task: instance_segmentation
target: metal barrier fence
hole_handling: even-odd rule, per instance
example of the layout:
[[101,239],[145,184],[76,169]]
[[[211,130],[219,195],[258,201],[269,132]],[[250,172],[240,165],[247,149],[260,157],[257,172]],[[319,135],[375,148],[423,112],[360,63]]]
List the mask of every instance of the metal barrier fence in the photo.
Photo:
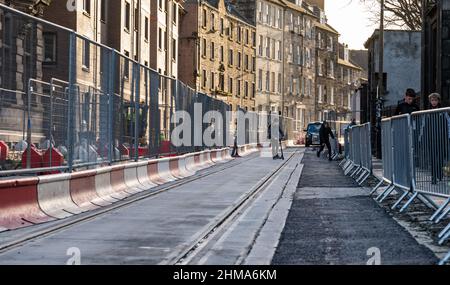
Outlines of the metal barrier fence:
[[[221,101],[197,92],[178,80],[160,74],[154,70],[109,47],[94,41],[71,30],[25,14],[0,4],[0,144],[6,144],[7,152],[0,148],[0,153],[8,153],[0,156],[0,176],[71,171],[76,168],[88,168],[124,161],[186,153],[207,148],[204,143],[175,147],[171,142],[171,135],[177,124],[172,122],[175,112],[182,111],[194,119],[194,103],[202,103],[201,117],[211,111],[218,111],[224,119],[231,106]],[[201,133],[208,129],[218,129],[214,135],[222,137],[214,147],[227,146],[226,133],[230,131],[227,121],[206,123],[201,119]],[[246,129],[246,141],[250,142],[250,134],[258,131]],[[193,119],[189,130],[193,133],[195,127]]]
[[[396,189],[404,192],[391,208],[396,209],[409,195],[409,199],[403,204],[400,212],[405,211],[414,200],[418,198],[436,208],[436,210],[430,220],[438,223],[444,219],[450,212],[450,108],[418,112],[412,114],[393,117],[382,120],[382,131],[383,179],[373,190],[371,194],[375,193],[382,185],[387,184],[386,188],[380,193],[376,199],[381,202],[389,196]],[[370,146],[370,125],[353,127],[349,131],[349,145],[348,156],[342,165],[346,174],[356,176],[360,175],[354,168],[367,170],[367,167],[371,167],[371,149],[364,146]],[[450,238],[450,224],[439,235],[439,243],[442,244]],[[430,196],[447,198],[438,208]],[[445,263],[450,258],[448,254],[441,263]],[[361,184],[361,176],[356,180]]]
[[371,128],[369,123],[366,124],[352,127],[348,129],[348,156],[345,160],[341,165],[343,167],[345,175],[349,175],[356,178],[356,181],[360,184],[364,183],[372,173],[372,163],[370,137]]

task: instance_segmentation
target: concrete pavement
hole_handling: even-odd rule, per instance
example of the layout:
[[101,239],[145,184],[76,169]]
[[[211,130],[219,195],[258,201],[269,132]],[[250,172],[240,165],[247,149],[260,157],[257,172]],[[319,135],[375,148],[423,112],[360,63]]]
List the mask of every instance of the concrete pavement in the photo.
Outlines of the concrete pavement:
[[[66,264],[72,257],[70,253],[79,251],[81,264],[160,264],[165,263],[188,247],[197,239],[213,224],[223,218],[224,214],[241,198],[250,192],[251,188],[281,165],[282,161],[259,157],[258,153],[242,159],[242,163],[205,177],[200,178],[187,184],[142,200],[51,234],[34,239],[23,245],[0,254],[0,264]],[[253,224],[262,224],[267,213],[258,217],[253,214]],[[273,204],[269,203],[265,208],[268,212]],[[246,232],[243,237],[251,237],[251,233]],[[286,157],[293,155],[292,151],[286,153]],[[253,229],[259,231],[259,226]],[[271,195],[278,194],[274,191]]]
[[355,264],[362,265],[379,262],[384,265],[396,264],[437,264],[438,260],[434,254],[427,248],[421,245],[368,195],[369,191],[356,185],[352,179],[343,175],[342,171],[336,163],[317,158],[313,152],[305,153],[304,162],[304,170],[278,247],[272,262],[275,265],[290,264],[312,265],[345,264]]

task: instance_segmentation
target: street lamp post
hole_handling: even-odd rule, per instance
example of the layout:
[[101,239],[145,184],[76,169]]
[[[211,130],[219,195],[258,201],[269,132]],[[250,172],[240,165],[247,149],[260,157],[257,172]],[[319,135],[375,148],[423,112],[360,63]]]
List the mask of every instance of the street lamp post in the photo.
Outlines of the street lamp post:
[[378,84],[378,90],[376,106],[377,109],[376,112],[376,155],[377,158],[381,159],[382,154],[381,147],[382,149],[381,142],[381,129],[382,109],[384,93],[385,94],[383,80],[384,82],[384,77],[383,73],[384,69],[384,0],[380,0],[380,20],[379,43],[379,61]]

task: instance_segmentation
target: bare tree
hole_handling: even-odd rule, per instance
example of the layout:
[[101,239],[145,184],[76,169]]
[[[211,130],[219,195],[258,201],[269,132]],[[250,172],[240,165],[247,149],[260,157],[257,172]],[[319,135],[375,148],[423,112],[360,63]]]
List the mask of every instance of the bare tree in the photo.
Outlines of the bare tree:
[[[385,0],[385,23],[386,27],[398,27],[407,30],[421,30],[422,26],[422,19],[421,14],[422,0]],[[378,24],[380,15],[379,0],[359,0],[366,4],[368,9],[371,13],[373,15],[371,20]]]

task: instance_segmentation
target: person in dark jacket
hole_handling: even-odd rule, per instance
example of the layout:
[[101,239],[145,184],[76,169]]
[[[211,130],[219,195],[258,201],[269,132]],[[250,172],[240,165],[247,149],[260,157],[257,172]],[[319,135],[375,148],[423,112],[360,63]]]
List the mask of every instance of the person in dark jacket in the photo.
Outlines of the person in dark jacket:
[[321,153],[324,149],[326,145],[327,148],[329,153],[329,161],[332,161],[332,153],[330,141],[329,137],[331,136],[334,140],[335,139],[334,134],[333,134],[331,129],[326,121],[324,121],[321,128],[319,132],[320,138],[320,142],[321,146],[319,152],[318,150],[317,155],[319,158]]
[[395,114],[396,115],[410,114],[414,112],[418,111],[421,109],[415,104],[416,92],[412,89],[407,89],[405,96],[404,101],[398,105]]

